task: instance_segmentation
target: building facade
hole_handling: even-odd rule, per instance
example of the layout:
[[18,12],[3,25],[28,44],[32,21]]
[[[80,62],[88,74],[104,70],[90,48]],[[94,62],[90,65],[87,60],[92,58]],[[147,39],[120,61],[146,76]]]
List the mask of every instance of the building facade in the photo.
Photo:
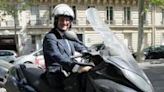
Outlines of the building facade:
[[[138,34],[138,0],[32,0],[33,2],[33,6],[32,6],[28,9],[23,11],[18,14],[19,16],[16,22],[17,22],[16,30],[17,38],[18,43],[16,44],[14,40],[14,32],[15,34],[14,26],[14,22],[13,17],[9,15],[5,16],[5,20],[1,21],[0,22],[0,49],[12,49],[17,51],[21,54],[27,54],[33,51],[42,47],[42,40],[46,32],[48,32],[53,26],[53,22],[54,20],[52,14],[52,10],[57,4],[61,3],[65,3],[70,5],[74,11],[75,15],[75,17],[73,23],[73,29],[77,34],[81,41],[82,41],[86,44],[84,45],[90,46],[93,44],[102,42],[101,35],[93,31],[90,25],[86,19],[85,12],[86,9],[92,7],[98,9],[99,13],[99,14],[102,19],[109,27],[115,34],[118,38],[124,42],[127,46],[135,51],[137,50]],[[147,12],[145,13],[144,24],[144,46],[146,47],[152,45],[159,45],[164,44],[164,9],[158,8],[160,7],[155,7],[155,9],[149,8]],[[145,1],[145,5],[149,5],[147,1]],[[15,48],[17,44],[18,48]]]

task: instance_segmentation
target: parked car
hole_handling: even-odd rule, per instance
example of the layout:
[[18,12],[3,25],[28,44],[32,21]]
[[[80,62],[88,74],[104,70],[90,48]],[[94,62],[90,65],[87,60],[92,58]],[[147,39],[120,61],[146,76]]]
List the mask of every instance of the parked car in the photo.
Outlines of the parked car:
[[[0,88],[3,87],[4,87],[4,85],[6,82],[7,73],[9,69],[14,65],[10,63],[5,61],[6,60],[0,60]],[[1,91],[0,90],[0,92],[1,92]]]
[[[157,46],[150,46],[144,49],[143,50],[143,54],[145,58],[146,59],[157,59],[164,58],[164,45],[161,45]],[[136,58],[136,53],[133,53],[134,58]]]
[[19,64],[30,63],[38,65],[42,67],[45,67],[44,58],[43,54],[43,50],[42,49],[38,49],[40,50],[37,50],[29,54],[20,56],[21,57],[16,58],[13,64],[15,65]]
[[17,53],[15,51],[11,50],[0,50],[0,60],[4,60],[10,63],[13,63],[17,56]]

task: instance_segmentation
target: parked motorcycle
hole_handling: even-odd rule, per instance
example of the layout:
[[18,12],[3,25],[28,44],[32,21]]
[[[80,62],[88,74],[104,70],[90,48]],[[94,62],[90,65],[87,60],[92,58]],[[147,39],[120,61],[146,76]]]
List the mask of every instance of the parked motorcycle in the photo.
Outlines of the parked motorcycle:
[[[91,51],[82,55],[71,57],[76,61],[74,61],[76,64],[83,65],[83,66],[88,65],[93,66],[93,69],[86,73],[71,73],[71,74],[67,76],[66,80],[64,81],[65,87],[65,91],[68,92],[154,92],[154,90],[151,83],[143,71],[138,66],[135,60],[130,53],[126,46],[117,39],[107,26],[101,22],[99,17],[95,8],[89,8],[86,12],[86,16],[92,27],[95,31],[100,33],[101,34],[104,41],[102,45],[97,48],[90,48]],[[58,92],[56,89],[50,88],[45,77],[45,70],[35,65],[29,64],[26,64],[22,65],[18,65],[11,68],[10,67],[8,78],[7,76],[7,81],[5,85],[7,92]],[[78,41],[75,36],[74,36],[70,34],[70,39]],[[80,61],[75,58],[79,58],[80,56]]]

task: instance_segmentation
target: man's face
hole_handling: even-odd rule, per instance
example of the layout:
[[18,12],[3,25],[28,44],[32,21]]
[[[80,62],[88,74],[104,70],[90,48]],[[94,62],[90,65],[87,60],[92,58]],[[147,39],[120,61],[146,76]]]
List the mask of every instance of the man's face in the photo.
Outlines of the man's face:
[[69,17],[63,16],[59,16],[58,19],[58,24],[57,25],[60,30],[67,31],[65,30],[69,29],[70,25],[71,25],[71,21]]

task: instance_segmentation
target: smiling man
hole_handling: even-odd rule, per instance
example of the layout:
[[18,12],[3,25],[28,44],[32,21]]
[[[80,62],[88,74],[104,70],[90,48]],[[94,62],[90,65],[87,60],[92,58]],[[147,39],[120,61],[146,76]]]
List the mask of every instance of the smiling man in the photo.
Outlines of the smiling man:
[[[64,92],[64,88],[63,81],[66,77],[62,71],[64,70],[65,71],[71,73],[72,71],[74,72],[78,72],[80,73],[89,71],[92,67],[88,66],[81,66],[77,67],[73,61],[71,60],[70,56],[72,56],[73,55],[75,51],[81,52],[81,53],[87,50],[87,48],[83,45],[76,41],[70,40],[66,38],[65,37],[65,32],[70,30],[72,25],[71,26],[74,17],[74,13],[72,9],[66,4],[60,4],[56,6],[53,11],[54,15],[54,20],[55,18],[54,24],[54,28],[49,31],[45,36],[43,43],[43,51],[45,60],[46,68],[47,73],[46,76],[48,80],[49,85],[56,89],[62,90],[59,92]],[[76,68],[74,67],[76,66]]]

